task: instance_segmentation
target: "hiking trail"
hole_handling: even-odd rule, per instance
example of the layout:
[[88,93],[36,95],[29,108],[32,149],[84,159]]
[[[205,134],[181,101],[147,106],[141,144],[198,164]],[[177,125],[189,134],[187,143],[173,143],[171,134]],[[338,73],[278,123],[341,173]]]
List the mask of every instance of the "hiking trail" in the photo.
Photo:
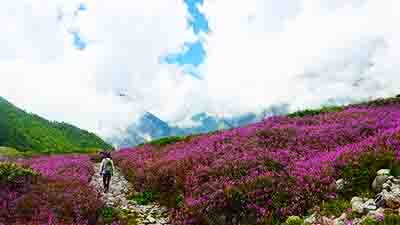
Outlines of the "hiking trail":
[[169,225],[168,214],[168,210],[164,207],[157,205],[158,204],[140,205],[132,200],[127,200],[127,195],[134,192],[132,185],[127,181],[120,171],[119,168],[115,167],[114,176],[112,176],[110,184],[110,188],[108,193],[103,193],[103,182],[102,177],[99,173],[100,169],[100,163],[94,164],[95,173],[92,178],[91,185],[101,194],[101,198],[105,203],[107,207],[113,207],[122,209],[128,211],[133,214],[136,214],[137,218],[137,225]]

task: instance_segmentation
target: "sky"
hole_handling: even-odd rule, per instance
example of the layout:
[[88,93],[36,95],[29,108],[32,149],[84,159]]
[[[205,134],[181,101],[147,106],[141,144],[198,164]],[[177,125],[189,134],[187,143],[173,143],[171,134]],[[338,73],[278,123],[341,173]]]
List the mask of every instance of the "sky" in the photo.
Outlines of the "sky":
[[357,100],[396,95],[400,93],[400,65],[397,61],[400,54],[400,30],[396,27],[399,19],[400,2],[395,0],[380,1],[372,0],[240,0],[236,1],[220,0],[152,0],[140,1],[118,0],[14,0],[3,4],[0,11],[0,95],[22,108],[52,120],[68,122],[106,137],[124,129],[144,112],[149,111],[169,122],[183,126],[191,115],[202,112],[223,116],[239,115],[248,112],[257,112],[272,105],[289,104],[292,111],[330,103],[345,103]]

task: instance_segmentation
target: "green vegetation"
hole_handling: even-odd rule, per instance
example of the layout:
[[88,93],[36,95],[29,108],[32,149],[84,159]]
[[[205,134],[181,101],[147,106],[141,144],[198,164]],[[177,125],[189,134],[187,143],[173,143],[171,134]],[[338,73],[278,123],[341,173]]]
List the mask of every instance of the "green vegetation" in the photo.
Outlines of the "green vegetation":
[[285,225],[302,225],[304,223],[303,219],[299,218],[301,217],[295,216],[292,216],[288,217],[288,218],[285,223]]
[[169,137],[167,137],[155,140],[142,144],[142,145],[147,144],[159,147],[162,147],[167,145],[176,143],[177,142],[185,140],[185,137],[173,136]]
[[21,150],[22,151],[28,151],[44,153],[84,152],[93,151],[93,149],[108,149],[112,147],[94,134],[65,123],[53,122],[46,120],[36,115],[28,113],[18,108],[4,99],[0,97],[0,146],[6,146]]
[[296,117],[313,116],[325,113],[335,112],[339,112],[344,110],[344,107],[342,106],[325,106],[319,109],[307,109],[303,110],[288,114],[287,116],[290,118]]
[[139,194],[134,194],[129,197],[128,196],[128,200],[132,200],[136,202],[137,204],[142,205],[147,205],[153,202],[158,198],[158,194],[155,193],[150,191],[144,191],[146,192],[137,193]]
[[325,216],[333,216],[338,217],[349,208],[351,208],[351,204],[349,200],[343,199],[332,199],[334,200],[330,200],[322,204],[321,210],[321,214]]
[[378,220],[377,222],[374,218],[368,217],[359,225],[379,225]]
[[380,154],[371,153],[367,153],[361,156],[358,160],[351,163],[341,170],[341,177],[347,181],[345,186],[343,190],[340,194],[345,197],[348,198],[355,195],[362,197],[374,197],[374,193],[371,189],[371,184],[376,176],[376,172],[380,169],[385,168],[391,169],[398,166],[394,166],[395,159],[395,155],[391,152],[387,152],[379,153]]
[[288,114],[287,116],[290,118],[297,117],[312,116],[319,115],[324,113],[339,112],[344,110],[349,107],[376,107],[383,106],[387,105],[400,104],[400,94],[395,97],[385,98],[381,98],[370,101],[366,101],[350,104],[346,106],[323,106],[322,108],[316,109],[308,109],[302,110]]
[[129,212],[131,211],[110,207],[105,207],[100,210],[100,221],[102,221],[98,224],[127,224],[136,225],[137,223],[137,214],[135,213]]
[[9,147],[0,147],[0,156],[2,156],[10,158],[20,158],[27,157],[31,157],[36,153],[29,151],[20,151],[16,149]]
[[13,163],[5,162],[1,163],[0,164],[0,184],[9,184],[13,183],[20,178],[24,179],[29,178],[36,177],[38,174],[32,170],[27,168],[24,168]]
[[396,225],[400,224],[400,215],[392,214],[386,214],[384,217],[384,225]]

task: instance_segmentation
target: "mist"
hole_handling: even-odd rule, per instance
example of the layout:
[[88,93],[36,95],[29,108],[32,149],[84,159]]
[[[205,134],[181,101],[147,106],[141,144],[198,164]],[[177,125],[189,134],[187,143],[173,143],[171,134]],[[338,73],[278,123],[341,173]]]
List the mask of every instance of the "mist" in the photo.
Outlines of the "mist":
[[[187,122],[187,118],[196,113],[203,112],[225,116],[237,115],[248,112],[258,112],[270,106],[288,103],[290,111],[330,104],[342,104],[365,99],[397,95],[400,82],[398,58],[400,53],[400,31],[398,27],[400,2],[394,0],[382,2],[370,0],[344,1],[312,0],[248,0],[244,1],[206,0],[198,7],[207,19],[210,31],[196,34],[187,22],[190,16],[183,1],[171,1],[157,0],[134,2],[121,0],[113,1],[55,1],[41,0],[39,4],[23,0],[7,2],[0,12],[0,49],[0,94],[21,107],[50,119],[72,123],[106,137],[123,130],[145,111],[150,111],[164,120],[177,124]],[[194,69],[200,74],[197,78],[187,72],[188,65],[167,64],[161,59],[167,55],[185,51],[185,43],[199,40],[204,46],[206,55],[203,63]],[[76,49],[73,33],[78,33],[87,46],[83,49]],[[77,10],[78,5],[84,3],[88,8],[83,11]]]

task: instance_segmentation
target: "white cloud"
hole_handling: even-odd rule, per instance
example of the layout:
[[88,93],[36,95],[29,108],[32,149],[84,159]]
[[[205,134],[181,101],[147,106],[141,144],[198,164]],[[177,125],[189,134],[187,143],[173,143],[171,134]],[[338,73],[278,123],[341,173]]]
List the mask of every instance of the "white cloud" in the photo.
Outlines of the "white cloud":
[[[113,0],[56,0],[17,0],[4,3],[0,10],[0,94],[23,108],[54,120],[63,120],[107,136],[117,128],[121,130],[144,110],[149,110],[164,119],[178,123],[191,113],[203,111],[226,115],[258,110],[279,103],[291,103],[293,109],[306,106],[316,106],[330,99],[361,98],[396,94],[400,81],[397,75],[400,70],[397,60],[400,55],[400,31],[396,28],[399,17],[400,2],[393,0],[382,2],[371,0],[336,1],[324,0],[252,0],[240,1],[218,0],[205,0],[200,9],[209,21],[210,33],[196,37],[187,25],[188,13],[184,1],[147,0],[143,1]],[[204,63],[197,69],[205,80],[199,80],[185,74],[185,68],[161,63],[159,59],[169,53],[180,52],[184,42],[198,40],[204,41],[207,56]],[[73,48],[72,30],[78,32],[88,43],[86,50],[80,51]],[[88,9],[75,15],[79,3],[84,3]],[[130,95],[130,100],[118,97],[118,93]]]
[[209,21],[211,32],[206,39],[207,58],[201,72],[205,74],[209,93],[213,97],[215,110],[221,113],[233,113],[254,111],[268,105],[281,102],[288,102],[292,104],[292,109],[319,105],[333,98],[366,98],[370,96],[383,96],[396,94],[400,79],[393,76],[400,68],[396,63],[399,42],[397,38],[400,33],[396,24],[400,16],[394,12],[400,8],[400,4],[397,0],[381,2],[371,0],[337,1],[289,0],[282,1],[264,0],[234,1],[223,0],[213,1],[206,1],[202,9]]
[[[21,107],[54,120],[61,120],[74,123],[81,127],[109,136],[108,127],[123,127],[133,120],[144,109],[170,116],[163,104],[168,103],[170,108],[175,108],[183,102],[172,100],[180,94],[190,93],[191,78],[182,74],[176,66],[170,66],[159,63],[160,58],[169,52],[178,50],[184,42],[195,38],[186,23],[187,13],[184,1],[166,1],[162,0],[134,1],[117,0],[113,1],[84,1],[88,9],[80,12],[78,16],[74,16],[80,1],[39,1],[19,0],[10,2],[0,9],[0,50],[0,94]],[[71,31],[78,31],[83,39],[88,41],[88,47],[83,51],[74,50]],[[116,95],[120,92],[137,97],[134,103],[125,101]]]

